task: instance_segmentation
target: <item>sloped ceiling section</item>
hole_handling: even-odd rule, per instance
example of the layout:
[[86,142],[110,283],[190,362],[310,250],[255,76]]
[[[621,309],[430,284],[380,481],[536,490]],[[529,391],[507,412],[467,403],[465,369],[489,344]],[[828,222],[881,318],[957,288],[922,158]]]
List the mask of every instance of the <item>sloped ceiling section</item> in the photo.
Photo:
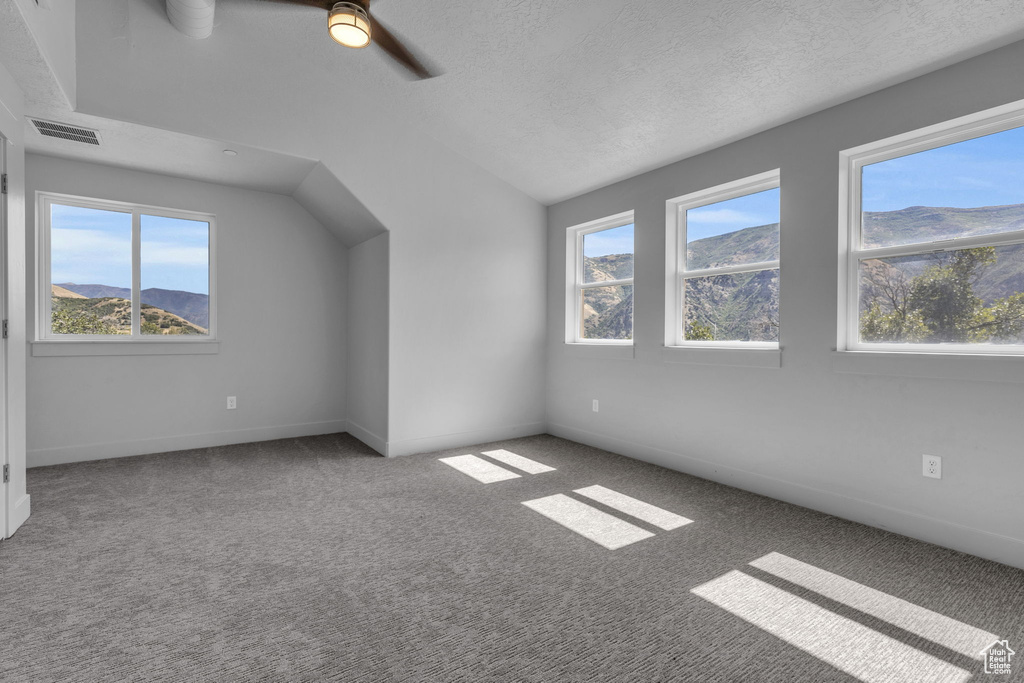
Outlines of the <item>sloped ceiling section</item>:
[[347,248],[383,233],[387,230],[374,215],[323,164],[317,163],[292,195],[315,218],[342,241]]
[[76,103],[76,0],[3,0],[6,7],[2,10],[5,14],[16,6],[21,15],[19,23],[24,22],[24,26],[32,35],[37,46],[32,48],[32,52],[38,52],[48,70],[52,72],[55,84],[64,100],[73,108]]
[[409,82],[374,45],[361,51],[341,48],[328,39],[323,9],[258,0],[219,1],[213,35],[202,42],[188,39],[169,24],[162,0],[91,0],[78,19],[79,99],[82,110],[218,139],[235,130],[244,142],[321,160],[370,206],[357,185],[388,181],[356,166],[367,161],[320,153],[324,136],[353,135],[373,149],[410,130],[394,161],[436,153],[430,143],[440,144],[541,202],[552,203],[766,129],[1024,38],[1024,17],[1019,0],[617,0],[376,0],[374,15],[445,72],[440,78]]
[[0,1],[0,60],[18,83],[28,102],[41,101],[53,102],[60,110],[68,111],[70,104],[40,49],[24,15],[15,2],[11,0]]
[[[43,136],[27,121],[25,136],[27,152],[96,163],[292,196],[348,247],[383,232],[384,228],[336,177],[315,160],[228,141],[194,136],[118,120],[71,111],[64,92],[30,28],[25,15],[14,2],[3,0],[0,4],[0,59],[26,94],[26,106],[30,117],[56,121],[99,131],[102,145],[94,146]],[[230,157],[223,152],[226,148],[236,153]]]

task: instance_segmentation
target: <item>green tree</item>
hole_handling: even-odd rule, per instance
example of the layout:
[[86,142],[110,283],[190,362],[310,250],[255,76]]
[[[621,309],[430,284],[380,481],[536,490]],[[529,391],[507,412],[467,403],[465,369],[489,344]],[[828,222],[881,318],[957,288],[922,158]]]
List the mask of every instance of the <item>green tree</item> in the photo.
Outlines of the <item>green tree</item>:
[[979,247],[942,254],[918,276],[909,279],[902,270],[880,260],[866,266],[865,286],[870,298],[861,313],[860,328],[862,341],[877,342],[982,343],[995,341],[1008,342],[1024,340],[1024,292],[996,300],[987,306],[975,293],[975,287],[989,267],[997,263],[996,247]]
[[862,312],[860,322],[861,339],[865,341],[880,342],[922,342],[927,338],[929,331],[919,311],[904,312],[891,310],[886,313],[879,301],[875,300],[866,311]]
[[971,332],[975,339],[998,342],[1019,342],[1024,341],[1024,293],[1019,293],[995,301],[988,307],[976,312],[971,322]]
[[56,334],[114,334],[115,330],[95,314],[80,310],[74,312],[63,309],[56,309],[52,310],[51,325],[52,332]]
[[695,321],[688,325],[685,336],[686,340],[709,341],[714,341],[715,337],[714,332],[711,326],[705,325]]
[[974,287],[987,267],[995,263],[996,257],[994,246],[954,251],[947,262],[931,265],[920,275],[913,279],[908,300],[909,307],[915,311],[919,311],[929,330],[927,342],[946,342],[965,343],[971,341],[985,341],[974,334],[977,330],[974,320],[978,312],[984,308],[983,301],[974,294]]

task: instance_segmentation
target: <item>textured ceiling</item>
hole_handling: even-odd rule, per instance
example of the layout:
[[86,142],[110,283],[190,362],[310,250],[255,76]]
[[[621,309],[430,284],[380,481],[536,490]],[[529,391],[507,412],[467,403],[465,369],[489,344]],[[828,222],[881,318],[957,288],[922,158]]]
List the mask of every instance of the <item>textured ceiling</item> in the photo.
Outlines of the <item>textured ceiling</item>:
[[[78,103],[80,112],[323,161],[328,168],[345,165],[339,145],[321,150],[323,135],[369,137],[377,150],[399,164],[403,155],[434,155],[438,142],[544,203],[551,203],[671,162],[1024,37],[1024,15],[1017,0],[645,0],[631,3],[613,0],[374,0],[373,12],[397,34],[406,38],[445,75],[422,83],[406,80],[377,49],[346,50],[328,40],[323,11],[256,0],[218,0],[215,31],[208,40],[190,40],[170,27],[161,0],[90,0],[78,3]],[[156,160],[174,151],[151,149]]]
[[238,144],[229,145],[239,156],[229,157],[222,152],[228,145],[221,141],[206,139],[171,131],[70,111],[65,97],[14,3],[4,0],[0,4],[0,60],[16,79],[24,92],[29,116],[71,124],[100,131],[101,147],[42,136],[26,121],[26,147],[31,152],[86,161],[94,161],[141,170],[286,194],[292,194],[316,166],[316,161]]

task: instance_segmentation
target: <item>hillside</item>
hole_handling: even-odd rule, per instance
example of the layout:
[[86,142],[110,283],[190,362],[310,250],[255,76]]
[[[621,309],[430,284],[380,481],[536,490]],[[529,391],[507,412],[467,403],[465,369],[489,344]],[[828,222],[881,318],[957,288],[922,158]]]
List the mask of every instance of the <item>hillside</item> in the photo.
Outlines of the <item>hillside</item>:
[[779,280],[778,271],[773,269],[763,271],[687,279],[685,301],[688,338],[702,338],[691,328],[695,323],[709,330],[710,339],[752,341],[778,341],[779,318],[778,305]]
[[584,282],[595,282],[633,278],[633,265],[634,259],[633,254],[614,254],[596,257],[584,257]]
[[[149,288],[140,291],[142,304],[148,304],[173,314],[201,328],[209,328],[209,299],[208,295],[184,291]],[[58,286],[71,292],[90,298],[113,298],[130,299],[131,294],[130,289],[98,284],[59,283]]]
[[[686,318],[688,326],[698,323],[720,339],[775,340],[778,333],[778,273],[773,270],[759,273],[697,278],[688,281]],[[974,208],[928,207],[917,206],[895,211],[864,213],[864,233],[866,246],[934,241],[957,236],[991,234],[1024,228],[1024,204]],[[757,226],[691,242],[688,246],[688,266],[694,270],[743,263],[770,261],[779,258],[778,224]],[[630,338],[632,329],[632,286],[588,291],[584,309],[584,331],[587,338]],[[996,262],[981,270],[973,291],[986,304],[1024,290],[1024,245],[996,248]],[[899,259],[865,261],[864,274],[901,273],[907,279],[920,275],[930,265],[949,257],[936,254]],[[606,281],[632,276],[633,255],[617,254],[585,259],[587,281]],[[863,294],[865,301],[876,293],[867,281]]]
[[583,317],[584,339],[632,339],[633,303],[633,286],[620,286],[605,289],[601,288],[587,290],[583,308]]
[[[586,289],[583,311],[583,337],[590,339],[632,339],[633,295],[633,286],[618,286],[614,287]],[[596,257],[584,257],[585,282],[602,282],[624,279],[633,277],[633,254],[614,254]]]
[[907,244],[920,241],[934,241],[958,237],[982,235],[1024,229],[1024,204],[970,208],[935,207],[915,206],[895,211],[863,213],[863,230],[865,247]]
[[57,285],[51,285],[51,294],[55,297],[70,298],[83,299],[88,297],[70,291]]
[[[1024,229],[1024,204],[971,208],[929,207],[916,206],[889,212],[864,212],[864,239],[867,246],[899,244],[946,239],[956,236],[975,236]],[[996,248],[997,261],[983,270],[974,286],[974,291],[986,304],[1024,290],[1024,244]],[[884,265],[878,261],[865,262],[865,275],[891,269],[899,270],[907,279],[919,275],[930,265],[949,257],[941,254],[902,259],[894,258],[884,260]],[[872,296],[871,285],[867,283],[861,298]]]
[[771,261],[779,259],[779,223],[751,227],[717,236],[689,242],[687,246],[687,265],[690,270],[721,267],[738,264]]
[[[51,306],[53,331],[59,333],[98,334],[131,334],[131,303],[128,299],[117,297],[86,297],[55,284],[52,288]],[[143,302],[141,306],[143,334],[164,335],[190,335],[207,334],[207,330],[177,315]]]

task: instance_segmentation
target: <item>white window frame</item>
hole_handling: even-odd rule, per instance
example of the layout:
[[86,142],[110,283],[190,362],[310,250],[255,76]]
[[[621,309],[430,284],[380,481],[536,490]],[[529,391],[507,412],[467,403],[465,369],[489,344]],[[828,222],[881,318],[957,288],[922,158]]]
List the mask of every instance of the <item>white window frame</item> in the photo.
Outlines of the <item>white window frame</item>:
[[[582,290],[599,287],[634,285],[635,269],[635,231],[634,235],[634,278],[588,283],[584,283],[584,267],[583,248],[584,236],[598,232],[634,224],[634,212],[631,210],[567,228],[566,233],[566,320],[565,339],[567,344],[623,346],[633,346],[633,339],[624,340],[612,339],[590,339],[582,336]],[[636,290],[634,286],[633,291],[635,312]]]
[[837,352],[864,352],[876,354],[902,354],[1012,356],[1024,355],[1024,345],[987,344],[860,342],[859,277],[859,263],[861,259],[919,255],[987,246],[1005,246],[1024,243],[1024,230],[989,235],[957,238],[889,247],[861,248],[862,220],[861,183],[864,166],[1007,130],[1024,126],[1024,105],[1018,102],[870,143],[840,152],[839,262]]
[[[665,346],[716,349],[780,350],[780,342],[746,341],[724,341],[686,340],[684,332],[685,279],[779,269],[781,278],[780,260],[689,270],[687,266],[686,212],[692,209],[763,191],[781,188],[781,169],[775,169],[670,199],[666,203],[666,275]],[[780,231],[781,227],[781,209],[780,205]]]
[[[37,246],[37,282],[36,303],[37,319],[35,341],[59,344],[76,343],[132,345],[159,345],[162,349],[168,344],[202,344],[216,341],[216,318],[215,265],[216,261],[215,218],[214,214],[47,192],[36,192]],[[51,326],[51,255],[50,251],[51,209],[53,204],[126,213],[132,215],[132,333],[128,335],[68,334],[53,334]],[[141,219],[143,215],[198,221],[209,223],[209,326],[207,335],[141,335]],[[34,349],[34,355],[61,355],[44,352],[36,354]]]

